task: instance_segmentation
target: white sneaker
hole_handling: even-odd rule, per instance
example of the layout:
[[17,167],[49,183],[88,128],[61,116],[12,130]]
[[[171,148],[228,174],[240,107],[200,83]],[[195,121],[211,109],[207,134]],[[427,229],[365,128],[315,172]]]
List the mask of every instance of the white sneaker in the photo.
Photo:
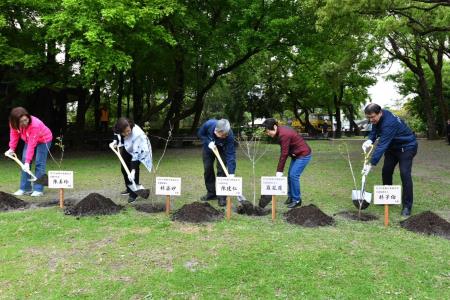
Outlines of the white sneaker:
[[34,190],[31,194],[31,197],[38,197],[43,196],[43,192],[35,191]]
[[20,189],[18,190],[12,194],[16,196],[21,196],[25,194],[25,191],[24,191]]

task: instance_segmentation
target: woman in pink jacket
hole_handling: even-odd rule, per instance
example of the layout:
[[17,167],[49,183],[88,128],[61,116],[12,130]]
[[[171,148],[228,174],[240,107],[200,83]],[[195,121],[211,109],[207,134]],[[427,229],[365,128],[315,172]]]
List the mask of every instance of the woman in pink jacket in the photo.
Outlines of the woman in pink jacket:
[[[36,162],[35,174],[38,179],[46,173],[46,164],[49,147],[50,148],[53,137],[50,130],[42,121],[35,117],[30,115],[24,107],[17,107],[12,109],[9,119],[10,135],[9,150],[4,154],[13,154],[16,149],[20,137],[25,143],[22,155],[22,161],[24,164],[24,170],[30,170],[30,165],[32,162],[34,154],[36,153],[35,164]],[[39,184],[34,184],[32,189],[29,174],[23,171],[21,174],[20,189],[13,194],[18,196],[26,194],[34,197],[43,195],[43,185]]]

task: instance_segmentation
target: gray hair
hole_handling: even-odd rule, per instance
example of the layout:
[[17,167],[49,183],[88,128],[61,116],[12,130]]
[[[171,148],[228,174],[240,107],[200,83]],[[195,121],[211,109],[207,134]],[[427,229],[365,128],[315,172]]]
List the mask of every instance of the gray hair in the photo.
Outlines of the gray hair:
[[223,132],[227,134],[229,132],[231,127],[229,121],[226,119],[220,119],[219,121],[218,119],[215,129],[216,132]]

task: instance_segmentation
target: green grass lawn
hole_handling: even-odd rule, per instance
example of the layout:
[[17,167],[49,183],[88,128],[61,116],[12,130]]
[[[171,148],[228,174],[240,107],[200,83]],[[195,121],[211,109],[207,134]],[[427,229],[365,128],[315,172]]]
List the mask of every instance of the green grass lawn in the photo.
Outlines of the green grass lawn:
[[[371,205],[367,211],[380,217],[379,221],[365,222],[350,221],[337,217],[335,226],[323,228],[304,228],[286,223],[281,215],[286,210],[279,197],[277,221],[272,222],[270,216],[256,217],[233,215],[231,220],[201,225],[175,223],[163,214],[147,214],[135,211],[130,205],[123,213],[110,216],[76,218],[64,215],[57,207],[0,213],[0,299],[295,299],[450,299],[450,241],[437,237],[419,235],[399,228],[400,207],[391,207],[391,227],[383,228],[383,208]],[[329,215],[353,208],[351,193],[353,183],[347,162],[338,151],[339,141],[310,142],[314,157],[302,176],[302,191],[305,204],[314,203]],[[421,141],[413,169],[415,200],[413,214],[431,210],[450,220],[450,148],[441,141]],[[67,153],[62,169],[75,171],[75,190],[66,190],[66,197],[80,199],[92,192],[98,192],[124,205],[126,198],[118,194],[123,188],[119,164],[113,153],[85,153]],[[200,148],[169,149],[157,172],[159,176],[182,177],[182,197],[173,199],[174,209],[198,199],[205,192]],[[2,158],[0,165],[0,191],[13,192],[18,188],[18,169],[12,162]],[[270,145],[266,154],[257,166],[257,176],[274,176],[279,153],[278,146]],[[239,156],[236,175],[244,177],[245,195],[252,200],[251,171],[250,164],[238,150]],[[358,173],[362,166],[361,141],[347,141],[354,166]],[[381,162],[369,177],[369,186],[381,183]],[[47,190],[43,201],[57,198],[57,191]],[[151,176],[147,173],[140,179],[144,185],[151,186]],[[49,161],[48,170],[55,169],[56,165]],[[394,180],[400,184],[398,169]],[[152,199],[161,202],[162,197]]]

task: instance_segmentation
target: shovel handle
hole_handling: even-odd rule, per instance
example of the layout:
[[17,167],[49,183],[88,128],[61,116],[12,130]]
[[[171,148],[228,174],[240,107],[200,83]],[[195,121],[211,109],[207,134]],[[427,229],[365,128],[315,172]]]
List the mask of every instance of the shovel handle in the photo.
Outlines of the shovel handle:
[[[115,149],[114,146],[110,145],[111,150],[114,152],[119,159],[124,169],[128,176],[132,175],[131,174],[130,169],[129,171],[128,167],[122,157],[118,149]],[[132,185],[136,187],[134,180],[132,181]]]
[[[10,155],[4,155],[16,162],[22,169],[23,170],[24,168],[24,164],[20,161],[15,153],[14,153]],[[37,178],[32,172],[28,170],[29,171],[24,171],[25,172],[31,176],[31,181],[36,181],[37,179]]]
[[227,169],[224,164],[222,160],[219,152],[218,151],[217,147],[214,147],[212,150],[213,152],[216,156],[223,170],[227,177],[229,177],[229,174]]

